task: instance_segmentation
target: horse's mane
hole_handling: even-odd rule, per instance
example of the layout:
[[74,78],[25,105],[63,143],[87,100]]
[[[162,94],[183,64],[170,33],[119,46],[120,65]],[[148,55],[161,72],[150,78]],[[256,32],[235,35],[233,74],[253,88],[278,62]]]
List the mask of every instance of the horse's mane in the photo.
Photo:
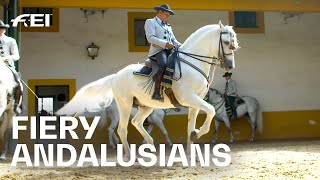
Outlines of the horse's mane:
[[[193,33],[188,37],[184,43],[184,44],[188,44],[190,42],[195,42],[196,39],[200,39],[202,36],[206,36],[206,33],[217,29],[221,30],[220,29],[220,25],[218,24],[210,24],[212,25],[207,25],[200,28]],[[239,47],[238,43],[237,36],[232,26],[225,25],[227,26],[224,26],[228,32],[230,32],[234,39],[234,43],[235,49],[238,49]]]
[[221,96],[222,98],[223,96],[223,94],[218,90],[214,88],[210,88],[210,90],[215,92]]
[[239,47],[237,36],[233,28],[233,26],[230,26],[226,25],[225,28],[233,35],[234,41],[234,45],[236,51]]
[[200,28],[193,33],[188,37],[184,43],[185,44],[189,43],[190,42],[194,42],[194,39],[199,39],[199,36],[205,35],[207,31],[212,30],[220,27],[218,26],[220,25],[214,24],[210,25],[207,25]]

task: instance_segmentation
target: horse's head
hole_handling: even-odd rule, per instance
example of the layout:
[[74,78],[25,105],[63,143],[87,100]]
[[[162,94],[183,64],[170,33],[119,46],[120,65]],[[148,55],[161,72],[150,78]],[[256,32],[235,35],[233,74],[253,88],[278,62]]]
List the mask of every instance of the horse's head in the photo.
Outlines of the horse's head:
[[226,71],[229,71],[235,67],[234,55],[234,51],[236,51],[239,47],[236,34],[233,29],[232,26],[224,26],[220,20],[219,24],[220,30],[220,34],[218,50],[218,58],[220,63],[220,67]]
[[206,101],[210,104],[213,104],[211,105],[215,106],[219,104],[222,103],[222,102],[224,98],[224,97],[218,90],[211,88],[210,88],[204,99]]

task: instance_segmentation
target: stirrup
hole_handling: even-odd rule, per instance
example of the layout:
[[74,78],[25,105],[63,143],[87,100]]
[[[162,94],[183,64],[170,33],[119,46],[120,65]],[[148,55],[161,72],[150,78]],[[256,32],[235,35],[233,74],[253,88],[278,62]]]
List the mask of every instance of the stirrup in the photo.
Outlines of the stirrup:
[[164,100],[164,98],[159,94],[161,93],[157,94],[153,94],[152,97],[153,100],[157,100],[163,102]]

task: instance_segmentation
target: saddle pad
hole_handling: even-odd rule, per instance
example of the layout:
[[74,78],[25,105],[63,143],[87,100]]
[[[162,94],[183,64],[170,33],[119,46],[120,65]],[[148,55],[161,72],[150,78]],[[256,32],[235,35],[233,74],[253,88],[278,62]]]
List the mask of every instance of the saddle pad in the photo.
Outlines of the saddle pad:
[[134,71],[133,73],[134,75],[138,75],[146,77],[150,77],[152,73],[152,68],[149,68],[145,66],[143,68],[137,71]]

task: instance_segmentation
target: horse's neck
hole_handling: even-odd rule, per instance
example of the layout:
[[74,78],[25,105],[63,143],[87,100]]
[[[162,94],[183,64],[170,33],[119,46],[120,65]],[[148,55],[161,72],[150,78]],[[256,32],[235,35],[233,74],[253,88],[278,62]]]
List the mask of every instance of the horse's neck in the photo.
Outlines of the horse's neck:
[[[201,34],[199,38],[192,38],[194,39],[188,41],[184,44],[182,45],[180,50],[184,52],[198,55],[212,57],[216,57],[215,51],[216,52],[218,51],[215,46],[213,48],[212,46],[212,41],[217,41],[216,45],[220,45],[218,43],[218,35],[216,38],[215,35],[217,33],[211,32],[205,32],[208,34],[202,35]],[[216,67],[213,67],[212,71],[210,74],[210,69],[211,65],[209,63],[213,62],[212,61],[212,59],[208,58],[203,58],[199,57],[199,59],[201,59],[207,62],[209,62],[207,63],[203,62],[200,61],[194,58],[181,54],[180,57],[181,57],[194,65],[201,70],[208,76],[212,77],[210,81],[210,85],[212,83],[213,77]]]
[[215,72],[217,67],[217,65],[215,65],[211,67],[211,72],[209,77],[210,77],[209,81],[209,85],[211,85],[214,79]]
[[6,84],[5,85],[9,91],[12,91],[13,86],[15,85],[15,81],[12,73],[10,69],[6,65],[3,61],[0,61],[0,83]]

